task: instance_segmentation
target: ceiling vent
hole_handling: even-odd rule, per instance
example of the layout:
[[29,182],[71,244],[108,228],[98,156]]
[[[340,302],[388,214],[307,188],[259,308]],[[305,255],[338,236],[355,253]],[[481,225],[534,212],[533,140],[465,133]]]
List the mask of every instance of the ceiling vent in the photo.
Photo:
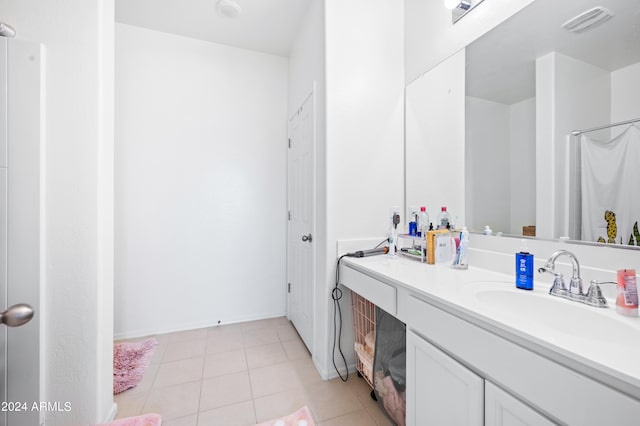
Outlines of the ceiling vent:
[[562,26],[568,31],[576,33],[580,33],[589,30],[613,17],[613,13],[609,9],[599,6],[597,6],[582,13],[566,22]]
[[217,3],[217,9],[219,14],[225,17],[230,18],[236,18],[242,13],[242,9],[238,3],[232,0],[219,0]]

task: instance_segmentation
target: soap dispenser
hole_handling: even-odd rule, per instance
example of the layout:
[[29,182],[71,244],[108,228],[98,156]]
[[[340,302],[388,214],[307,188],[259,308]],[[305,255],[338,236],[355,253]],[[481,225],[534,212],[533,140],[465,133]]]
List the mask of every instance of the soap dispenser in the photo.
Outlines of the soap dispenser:
[[521,246],[520,250],[516,255],[516,287],[520,289],[529,290],[533,290],[534,272],[534,256],[530,253],[525,239],[521,239]]

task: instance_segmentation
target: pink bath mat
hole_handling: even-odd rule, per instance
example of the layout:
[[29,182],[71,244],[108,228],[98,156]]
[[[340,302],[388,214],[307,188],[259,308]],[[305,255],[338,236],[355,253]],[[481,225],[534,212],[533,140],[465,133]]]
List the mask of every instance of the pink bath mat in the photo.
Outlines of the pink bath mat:
[[130,417],[121,419],[105,424],[97,425],[98,426],[161,426],[161,417],[157,414],[153,413],[134,417]]
[[114,370],[113,377],[114,381],[113,386],[114,395],[120,393],[135,386],[142,380],[145,370],[150,363],[158,343],[154,337],[140,342],[123,342],[114,344],[114,357],[113,366]]
[[312,416],[307,406],[305,406],[293,413],[285,417],[280,418],[261,423],[255,426],[315,426]]

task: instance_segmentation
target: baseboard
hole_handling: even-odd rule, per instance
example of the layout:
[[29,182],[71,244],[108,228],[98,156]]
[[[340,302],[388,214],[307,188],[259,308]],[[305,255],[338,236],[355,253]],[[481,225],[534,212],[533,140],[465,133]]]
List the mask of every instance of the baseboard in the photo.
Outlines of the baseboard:
[[[327,371],[320,366],[315,358],[311,358],[322,379],[326,381],[334,379],[340,376],[338,374],[335,369],[331,369]],[[345,374],[345,371],[348,371],[350,375],[352,374],[356,374],[357,370],[355,364],[349,365],[347,370],[345,370],[344,366],[338,368],[340,373],[344,378]]]
[[262,320],[281,317],[287,317],[286,311],[281,313],[271,313],[232,319],[219,324],[217,321],[213,322],[202,322],[183,325],[175,328],[165,329],[143,329],[114,333],[114,340],[120,340],[138,338],[150,336],[186,331],[233,324],[259,320]]
[[111,409],[110,409],[107,417],[104,421],[104,423],[112,422],[115,418],[117,414],[118,405],[114,402],[112,405]]

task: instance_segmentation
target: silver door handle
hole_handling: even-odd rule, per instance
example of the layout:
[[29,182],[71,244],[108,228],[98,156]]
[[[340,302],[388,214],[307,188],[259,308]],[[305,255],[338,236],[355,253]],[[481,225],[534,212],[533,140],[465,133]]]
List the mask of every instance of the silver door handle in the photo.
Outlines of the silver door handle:
[[312,242],[312,235],[310,234],[306,235],[303,235],[302,237],[302,241],[305,242]]
[[0,314],[0,323],[4,324],[10,327],[16,327],[21,326],[27,323],[32,319],[34,315],[34,311],[32,307],[26,304],[17,304],[12,306],[5,311]]

